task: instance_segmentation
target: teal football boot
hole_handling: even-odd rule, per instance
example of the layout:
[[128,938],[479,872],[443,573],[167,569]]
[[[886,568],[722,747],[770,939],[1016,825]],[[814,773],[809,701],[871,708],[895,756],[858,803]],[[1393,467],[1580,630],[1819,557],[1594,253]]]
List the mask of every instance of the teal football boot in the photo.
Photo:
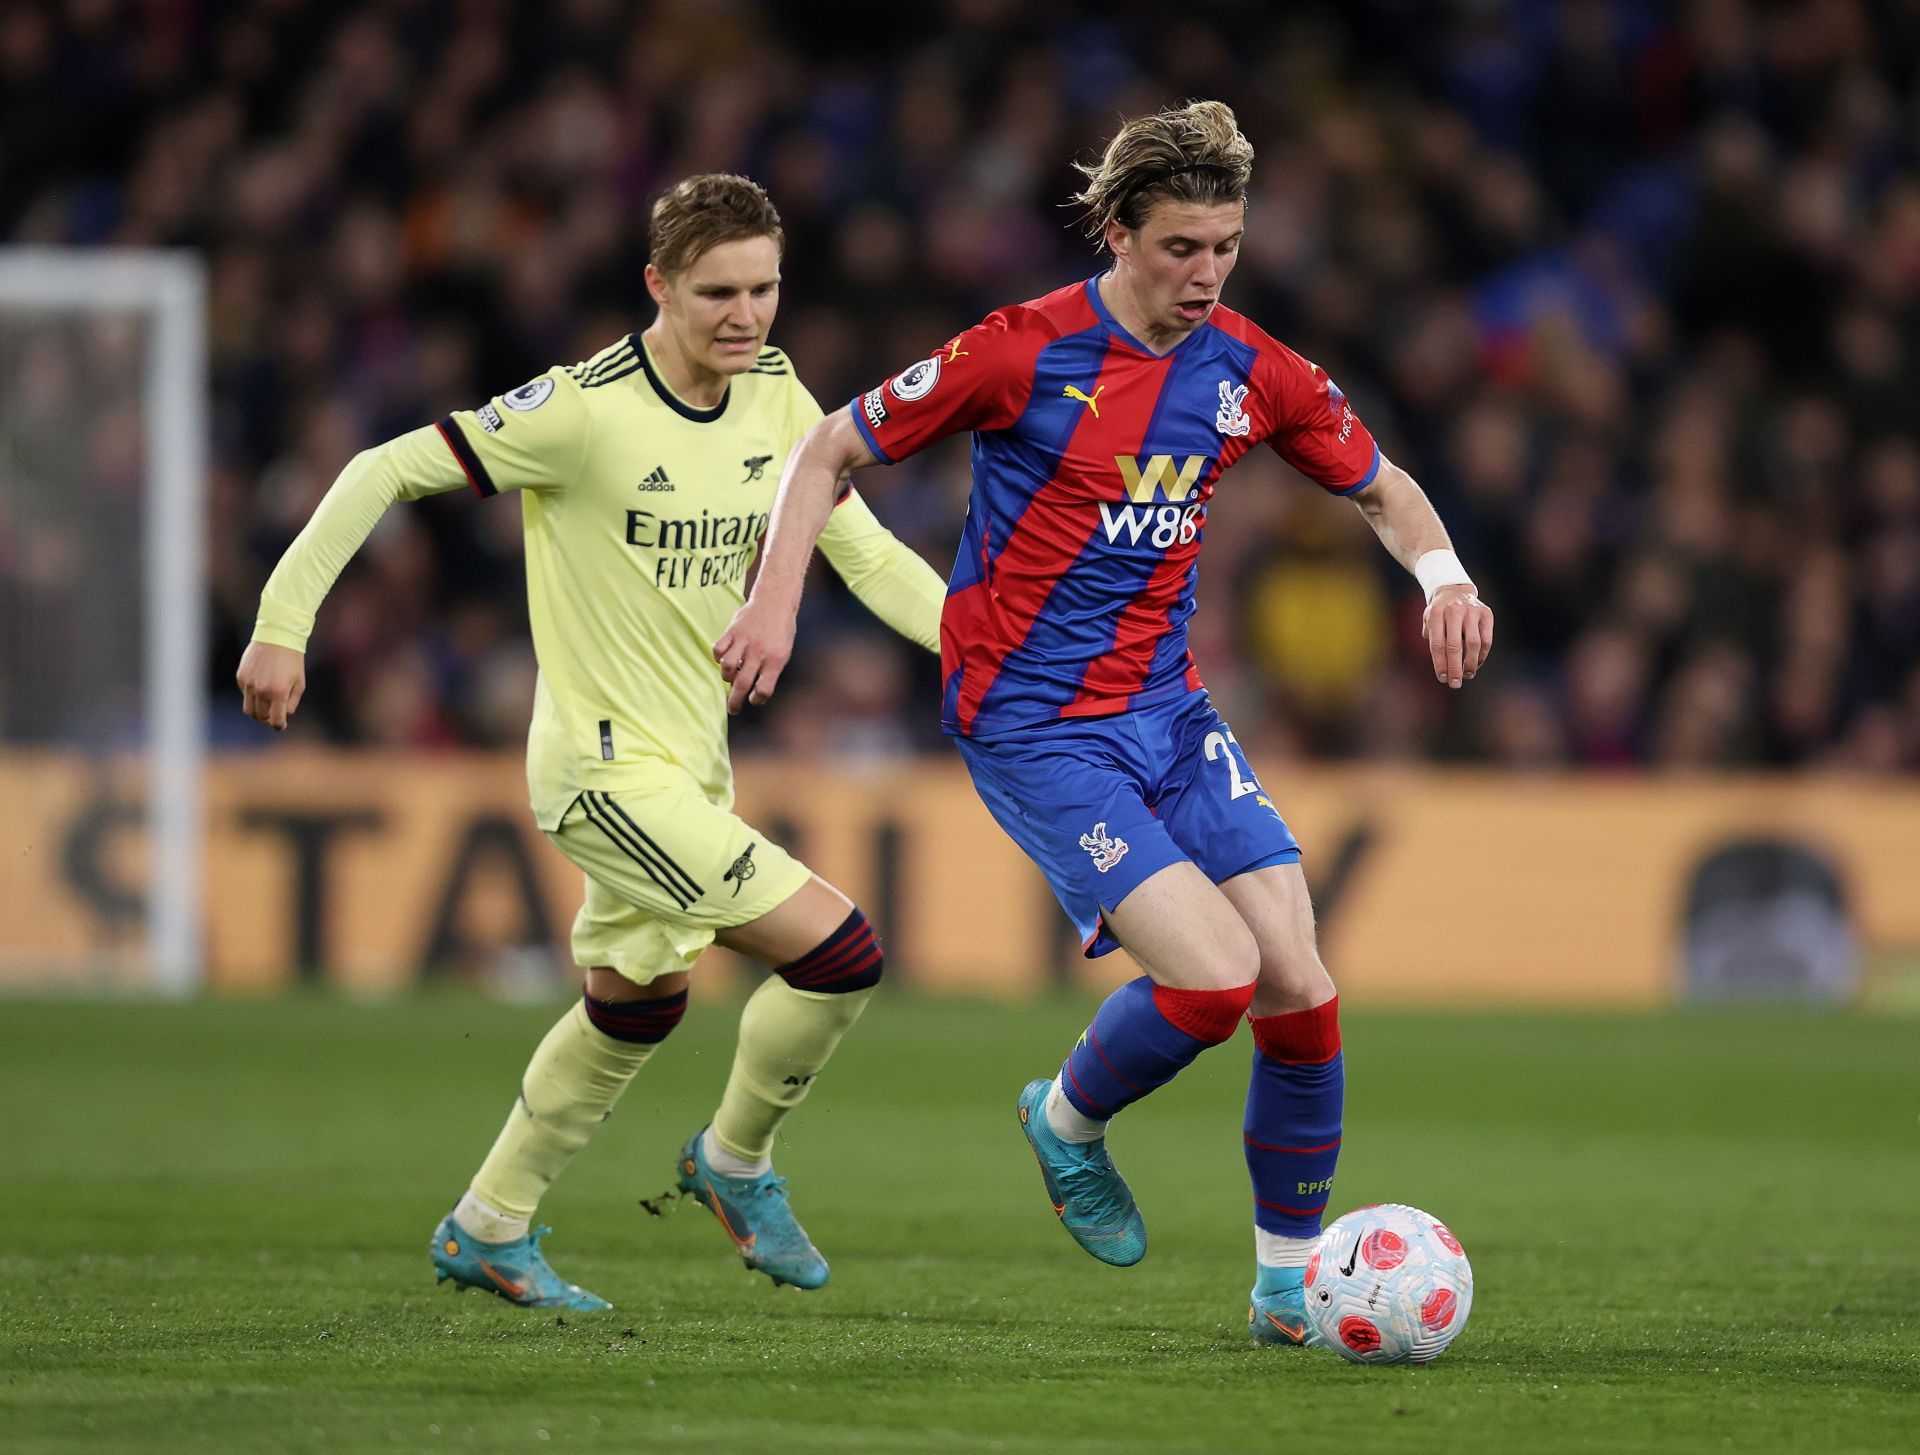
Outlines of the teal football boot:
[[786,1180],[769,1172],[753,1178],[732,1178],[711,1168],[702,1149],[704,1130],[693,1133],[681,1151],[677,1167],[677,1188],[713,1212],[749,1268],[766,1273],[775,1283],[816,1290],[828,1281],[830,1267],[796,1220],[789,1206]]
[[1104,1137],[1086,1144],[1067,1143],[1050,1130],[1044,1104],[1053,1082],[1045,1079],[1029,1082],[1018,1100],[1018,1121],[1037,1158],[1054,1212],[1079,1245],[1098,1260],[1118,1267],[1138,1264],[1147,1251],[1146,1227],[1130,1190],[1107,1154]]
[[520,1239],[504,1243],[486,1243],[471,1237],[448,1213],[435,1230],[430,1250],[438,1282],[452,1281],[458,1288],[480,1288],[523,1307],[568,1309],[585,1312],[611,1309],[611,1303],[561,1278],[546,1261],[538,1243],[552,1230],[542,1225]]
[[1256,1344],[1304,1346],[1312,1342],[1312,1332],[1306,1309],[1304,1268],[1277,1268],[1260,1265],[1249,1311],[1250,1332]]

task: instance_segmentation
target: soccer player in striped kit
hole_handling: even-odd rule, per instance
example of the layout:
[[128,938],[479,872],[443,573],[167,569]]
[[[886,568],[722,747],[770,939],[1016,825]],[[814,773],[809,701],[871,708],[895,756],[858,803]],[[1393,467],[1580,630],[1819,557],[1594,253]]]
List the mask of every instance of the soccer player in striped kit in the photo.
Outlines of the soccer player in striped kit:
[[1113,264],[1104,274],[996,313],[819,424],[789,459],[755,590],[714,651],[731,683],[730,709],[767,700],[789,656],[805,563],[847,469],[897,461],[961,429],[972,432],[973,490],[942,618],[943,717],[989,810],[1043,871],[1093,957],[1124,945],[1146,973],[1109,996],[1054,1077],[1029,1083],[1017,1107],[1056,1213],[1085,1251],[1110,1264],[1131,1265],[1146,1253],[1145,1221],[1106,1151],[1107,1122],[1250,1020],[1255,1045],[1243,1136],[1253,1190],[1257,1266],[1250,1327],[1261,1342],[1300,1344],[1307,1334],[1302,1276],[1321,1228],[1342,1135],[1344,1076],[1335,987],[1319,957],[1299,845],[1202,686],[1185,639],[1208,503],[1224,470],[1263,442],[1324,489],[1353,499],[1384,545],[1426,588],[1425,636],[1438,679],[1458,689],[1486,660],[1494,625],[1424,493],[1380,449],[1328,376],[1219,301],[1241,245],[1253,151],[1224,104],[1197,102],[1125,123],[1077,196]]

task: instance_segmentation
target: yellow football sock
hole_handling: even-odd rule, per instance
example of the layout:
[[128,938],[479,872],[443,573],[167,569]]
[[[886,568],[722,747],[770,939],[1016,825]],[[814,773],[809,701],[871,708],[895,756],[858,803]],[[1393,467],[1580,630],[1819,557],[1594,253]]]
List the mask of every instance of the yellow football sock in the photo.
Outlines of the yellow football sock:
[[751,1161],[768,1156],[778,1124],[806,1095],[814,1079],[873,995],[873,988],[837,993],[796,990],[775,975],[762,983],[743,1009],[736,1055],[726,1090],[712,1125],[715,1139],[724,1150]]
[[548,1187],[606,1117],[638,1069],[659,1045],[619,1041],[593,1026],[578,1000],[548,1033],[532,1057],[506,1124],[470,1186],[473,1194],[494,1209],[515,1218],[530,1218]]

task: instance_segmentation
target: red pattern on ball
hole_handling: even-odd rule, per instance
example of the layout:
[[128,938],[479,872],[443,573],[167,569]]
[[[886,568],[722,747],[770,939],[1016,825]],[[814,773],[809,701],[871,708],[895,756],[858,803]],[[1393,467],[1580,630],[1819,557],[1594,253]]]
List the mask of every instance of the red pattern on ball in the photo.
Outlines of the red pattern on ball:
[[1436,1220],[1433,1224],[1433,1230],[1443,1244],[1455,1255],[1463,1255],[1463,1249],[1461,1245],[1445,1224],[1441,1223]]
[[1309,1286],[1314,1282],[1320,1263],[1320,1251],[1316,1249],[1309,1261],[1304,1276],[1304,1283]]
[[1452,1322],[1458,1310],[1458,1299],[1452,1289],[1438,1288],[1429,1294],[1421,1307],[1421,1320],[1424,1326],[1435,1330],[1447,1328]]
[[1337,1331],[1341,1341],[1349,1348],[1361,1354],[1374,1352],[1380,1349],[1382,1342],[1380,1333],[1376,1326],[1367,1320],[1357,1316],[1347,1316],[1341,1320]]
[[1360,1250],[1361,1257],[1368,1266],[1383,1271],[1395,1268],[1405,1261],[1407,1246],[1405,1240],[1398,1234],[1388,1229],[1376,1229],[1363,1240]]

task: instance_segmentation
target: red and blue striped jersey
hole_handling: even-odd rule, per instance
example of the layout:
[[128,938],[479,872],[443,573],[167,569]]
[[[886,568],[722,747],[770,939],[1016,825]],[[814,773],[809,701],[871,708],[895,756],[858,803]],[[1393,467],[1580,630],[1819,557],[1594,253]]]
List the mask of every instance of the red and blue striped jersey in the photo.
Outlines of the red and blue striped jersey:
[[853,417],[877,458],[895,463],[953,432],[972,431],[972,491],[942,618],[943,727],[950,733],[981,736],[1058,718],[1106,715],[1146,706],[1201,687],[1187,642],[1206,507],[1220,474],[1261,441],[1330,492],[1352,494],[1372,483],[1381,461],[1374,439],[1324,372],[1224,306],[1164,356],[1152,353],[1120,327],[1092,279],[999,311],[850,405]]

